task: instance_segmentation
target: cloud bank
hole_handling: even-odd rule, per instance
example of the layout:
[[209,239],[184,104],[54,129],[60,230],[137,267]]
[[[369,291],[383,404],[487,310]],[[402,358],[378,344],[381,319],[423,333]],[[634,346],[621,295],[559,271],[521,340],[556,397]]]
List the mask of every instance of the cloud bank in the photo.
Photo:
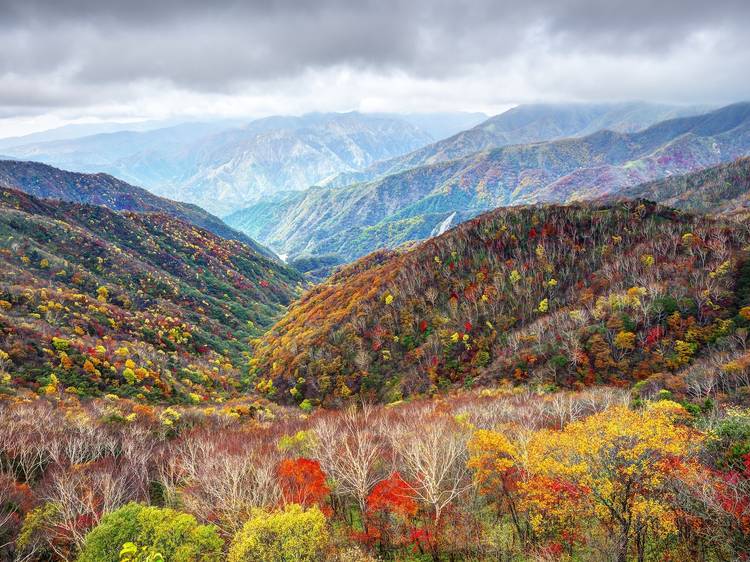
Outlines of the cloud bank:
[[491,111],[509,104],[533,101],[616,100],[633,99],[693,103],[722,103],[750,98],[750,46],[745,38],[750,25],[750,2],[739,0],[700,1],[694,0],[542,0],[538,1],[352,0],[283,1],[109,0],[1,0],[0,7],[0,117],[6,124],[59,119],[265,114],[354,109],[388,111],[464,109]]

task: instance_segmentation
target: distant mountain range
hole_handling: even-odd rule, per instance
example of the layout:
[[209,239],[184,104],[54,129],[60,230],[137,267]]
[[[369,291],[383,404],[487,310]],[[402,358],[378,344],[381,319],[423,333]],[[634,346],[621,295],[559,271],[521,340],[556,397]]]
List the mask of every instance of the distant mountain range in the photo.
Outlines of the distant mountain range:
[[182,203],[157,196],[144,189],[129,184],[106,174],[82,174],[58,169],[41,163],[31,162],[0,160],[0,186],[16,189],[40,198],[50,198],[70,202],[104,206],[115,211],[156,212],[172,216],[208,230],[221,237],[242,242],[270,258],[274,254],[251,239],[247,235],[229,227],[220,219],[195,205]]
[[664,120],[700,114],[710,110],[707,106],[679,106],[655,104],[640,102],[613,104],[531,104],[518,106],[484,121],[476,126],[402,156],[379,162],[360,172],[342,173],[324,184],[330,186],[341,186],[370,180],[414,168],[464,157],[482,150],[510,145],[535,143],[570,137],[582,137],[601,130],[607,130],[626,133],[639,131]]
[[[179,121],[167,120],[148,120],[150,121],[127,122],[109,122],[93,123],[71,124],[51,129],[19,136],[0,138],[0,150],[7,147],[15,147],[45,142],[76,139],[82,137],[108,133],[123,132],[121,131],[141,132],[174,126],[180,123]],[[228,122],[225,126],[229,126]]]
[[511,205],[593,199],[651,180],[693,171],[750,154],[750,103],[740,103],[700,115],[667,120],[641,131],[625,133],[603,130],[583,137],[508,146],[473,153],[462,158],[416,167],[369,182],[340,187],[317,187],[302,193],[287,193],[226,217],[227,223],[255,237],[278,252],[289,256],[335,254],[350,260],[381,247],[394,247],[406,241],[425,238],[489,209]]
[[311,114],[298,117],[269,117],[238,126],[234,123],[188,123],[147,131],[122,131],[76,138],[8,146],[1,141],[2,153],[13,158],[38,161],[78,172],[105,172],[146,188],[159,195],[196,204],[214,213],[225,214],[247,205],[262,196],[285,190],[301,190],[345,172],[359,171],[378,161],[402,155],[437,139],[430,132],[439,134],[474,124],[482,118],[482,114],[412,115],[375,115],[352,113]]

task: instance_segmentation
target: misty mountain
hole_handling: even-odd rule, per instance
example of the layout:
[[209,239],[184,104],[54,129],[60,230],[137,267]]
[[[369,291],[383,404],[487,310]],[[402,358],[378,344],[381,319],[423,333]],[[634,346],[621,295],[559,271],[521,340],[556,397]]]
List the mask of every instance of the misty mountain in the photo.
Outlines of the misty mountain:
[[366,183],[334,188],[318,187],[302,193],[288,195],[273,203],[266,202],[226,217],[228,224],[252,233],[279,253],[294,257],[301,254],[338,254],[348,261],[381,247],[394,247],[406,241],[426,238],[459,222],[495,207],[532,203],[564,202],[602,197],[643,182],[700,169],[750,154],[750,102],[730,106],[702,115],[665,121],[639,132],[621,133],[605,130],[580,138],[568,138],[549,142],[515,145],[475,153],[463,158],[415,168]]
[[174,126],[179,123],[172,120],[149,120],[134,122],[112,122],[92,123],[72,124],[20,136],[0,138],[0,149],[11,147],[17,147],[32,144],[64,140],[69,140],[101,134],[127,131],[136,132],[141,132]]
[[480,112],[448,112],[444,113],[419,113],[397,114],[378,114],[387,117],[395,117],[400,118],[425,132],[435,140],[443,139],[473,127],[486,120],[489,116]]
[[4,152],[14,158],[38,161],[80,172],[105,172],[146,188],[162,196],[197,204],[212,212],[227,213],[256,200],[261,196],[279,191],[304,189],[341,173],[363,169],[377,161],[403,154],[431,142],[434,138],[406,120],[391,116],[366,115],[355,113],[311,114],[299,117],[271,117],[228,128],[225,123],[190,123],[144,132],[125,131],[7,148]]
[[604,129],[626,133],[638,131],[664,120],[708,112],[708,107],[663,105],[641,102],[630,102],[614,104],[535,104],[521,105],[495,116],[471,128],[402,156],[376,163],[364,171],[339,175],[325,185],[340,186],[370,180],[420,166],[428,165],[464,157],[477,151],[510,145],[535,143],[570,137],[582,137]]

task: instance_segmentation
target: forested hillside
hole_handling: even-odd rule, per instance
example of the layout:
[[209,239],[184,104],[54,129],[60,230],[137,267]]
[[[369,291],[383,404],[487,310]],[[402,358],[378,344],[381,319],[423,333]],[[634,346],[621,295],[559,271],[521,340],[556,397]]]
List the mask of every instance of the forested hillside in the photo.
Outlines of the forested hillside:
[[238,241],[225,239],[164,214],[115,212],[103,207],[38,199],[18,191],[2,188],[0,194],[0,362],[8,374],[0,383],[3,393],[22,386],[50,393],[61,391],[82,395],[110,393],[125,396],[138,396],[150,401],[200,401],[234,394],[241,386],[241,373],[246,372],[248,338],[257,336],[277,318],[300,289],[301,275]]
[[40,198],[58,199],[70,202],[104,206],[116,211],[155,212],[167,214],[210,231],[222,237],[239,241],[251,246],[256,250],[271,256],[271,252],[256,243],[244,234],[229,227],[217,217],[197,206],[159,197],[142,188],[131,185],[107,174],[82,174],[58,169],[41,163],[9,160],[0,160],[0,185],[13,188]]
[[725,348],[745,331],[750,317],[746,256],[747,230],[738,224],[686,214],[645,202],[632,202],[600,207],[587,205],[502,208],[472,220],[405,253],[377,252],[343,269],[295,303],[269,333],[256,342],[253,360],[258,389],[277,400],[339,405],[356,396],[390,402],[416,395],[428,395],[453,387],[497,384],[500,380],[573,388],[596,384],[623,386],[679,372],[708,349]]
[[620,192],[616,196],[622,198],[636,198],[640,197],[660,202],[666,206],[697,212],[724,213],[746,209],[750,196],[750,158],[741,158],[732,162],[712,167],[689,174],[674,176],[652,182],[645,183]]

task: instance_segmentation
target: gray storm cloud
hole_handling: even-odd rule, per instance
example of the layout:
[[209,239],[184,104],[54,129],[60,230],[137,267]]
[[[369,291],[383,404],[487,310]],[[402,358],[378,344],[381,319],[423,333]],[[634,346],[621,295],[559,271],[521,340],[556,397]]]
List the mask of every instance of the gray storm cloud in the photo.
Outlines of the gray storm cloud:
[[325,86],[310,84],[311,77],[347,73],[351,95],[344,97],[350,105],[365,96],[351,75],[391,78],[392,97],[423,92],[426,83],[435,90],[431,98],[451,97],[467,86],[488,90],[476,97],[487,104],[537,99],[656,98],[665,101],[717,101],[750,96],[750,51],[745,36],[750,25],[750,2],[744,0],[697,1],[693,0],[548,0],[536,1],[322,0],[311,2],[256,1],[252,2],[151,0],[1,0],[0,11],[0,107],[47,110],[58,107],[84,107],[104,103],[125,106],[138,96],[159,96],[170,90],[191,94],[256,95],[278,92],[282,95],[325,95]]

